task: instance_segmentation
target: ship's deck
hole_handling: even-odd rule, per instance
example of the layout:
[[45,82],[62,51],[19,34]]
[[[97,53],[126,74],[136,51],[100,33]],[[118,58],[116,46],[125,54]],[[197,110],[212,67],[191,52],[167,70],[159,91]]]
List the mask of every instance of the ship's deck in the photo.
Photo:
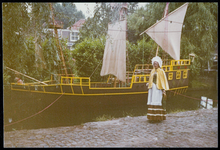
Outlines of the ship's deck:
[[[72,74],[70,74],[67,76],[61,74],[51,75],[51,79],[43,82],[44,84],[36,82],[34,83],[26,83],[22,84],[16,83],[11,83],[11,89],[14,90],[27,91],[36,92],[40,92],[47,93],[45,92],[66,93],[67,92],[73,94],[85,94],[85,90],[88,93],[93,93],[90,91],[98,91],[94,93],[96,93],[101,90],[105,93],[108,92],[105,90],[111,91],[115,91],[115,89],[121,89],[120,91],[124,90],[128,92],[134,91],[137,92],[138,90],[134,89],[145,85],[149,80],[150,73],[153,68],[152,64],[137,64],[135,67],[133,72],[127,72],[126,82],[122,82],[116,79],[116,82],[114,77],[110,75],[109,76],[106,82],[91,82],[89,77],[77,77]],[[190,69],[190,62],[189,58],[184,60],[172,60],[167,63],[161,67],[165,72],[167,77],[170,89],[179,89],[188,87],[188,72]],[[140,87],[138,91],[144,92],[142,91],[147,89],[140,90]],[[66,91],[63,90],[66,89]]]

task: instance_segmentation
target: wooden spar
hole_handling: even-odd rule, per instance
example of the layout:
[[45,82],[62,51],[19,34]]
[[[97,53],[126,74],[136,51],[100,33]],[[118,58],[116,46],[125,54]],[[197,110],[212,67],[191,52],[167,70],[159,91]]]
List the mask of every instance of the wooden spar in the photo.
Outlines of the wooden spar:
[[[126,24],[126,58],[127,62],[126,63],[126,67],[128,67],[128,71],[127,84],[129,84],[129,62],[128,51],[128,47],[127,49],[128,45],[127,47],[128,43],[127,44],[128,39],[127,30],[128,30],[127,23],[127,10],[128,9],[124,8],[125,10],[125,12],[126,16],[125,14]],[[127,7],[127,2],[126,5]]]
[[157,45],[156,56],[158,55],[159,45]]
[[116,83],[117,77],[115,75],[114,82],[114,87],[116,87]]
[[39,83],[43,83],[41,84],[47,85],[47,84],[36,79],[26,75],[15,70],[8,67],[5,67],[8,69],[15,72],[20,74],[30,79],[37,81]]

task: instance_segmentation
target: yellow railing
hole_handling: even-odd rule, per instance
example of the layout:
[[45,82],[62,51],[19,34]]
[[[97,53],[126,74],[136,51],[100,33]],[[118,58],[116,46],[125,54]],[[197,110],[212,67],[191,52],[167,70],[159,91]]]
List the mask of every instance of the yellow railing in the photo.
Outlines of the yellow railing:
[[180,60],[171,60],[171,65],[173,66],[186,65],[190,65],[190,59],[182,59]]
[[90,86],[90,77],[65,77],[61,76],[61,85],[78,85],[82,86],[82,85],[86,86]]
[[150,81],[149,80],[149,76],[151,75],[147,74],[149,75],[133,75],[132,79],[133,83],[142,83]]
[[[188,66],[190,65],[190,59],[182,59],[180,60],[170,60],[169,59],[170,63],[166,62],[166,64],[171,64],[169,65],[163,65],[161,68],[165,71],[175,71],[180,69],[175,69],[175,67]],[[139,73],[136,71],[139,71],[140,74],[149,74],[149,72],[153,69],[153,65],[151,64],[137,64],[134,69],[133,73],[135,76],[135,73]]]
[[149,74],[152,69],[153,69],[153,65],[149,64],[136,64],[133,72],[133,75],[138,74]]

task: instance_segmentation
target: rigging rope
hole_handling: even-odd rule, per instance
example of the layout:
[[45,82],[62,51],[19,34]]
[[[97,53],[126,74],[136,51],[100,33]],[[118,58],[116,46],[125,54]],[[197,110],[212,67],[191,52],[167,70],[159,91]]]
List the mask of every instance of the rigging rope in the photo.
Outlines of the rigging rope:
[[142,62],[144,66],[144,40],[145,42],[144,37],[144,33],[143,36],[143,62]]
[[4,126],[4,127],[12,125],[20,122],[28,119],[37,115],[41,113],[47,109],[52,105],[58,100],[61,98],[64,93],[61,95],[53,102],[42,110],[37,113],[34,114],[30,116],[15,122],[5,125]]
[[91,79],[91,77],[94,73],[102,61],[100,61],[96,68],[93,72],[90,77]]
[[80,66],[79,72],[83,66],[84,66],[87,61],[94,53],[93,54],[94,50],[93,50],[89,57],[88,57],[84,63],[81,67]]

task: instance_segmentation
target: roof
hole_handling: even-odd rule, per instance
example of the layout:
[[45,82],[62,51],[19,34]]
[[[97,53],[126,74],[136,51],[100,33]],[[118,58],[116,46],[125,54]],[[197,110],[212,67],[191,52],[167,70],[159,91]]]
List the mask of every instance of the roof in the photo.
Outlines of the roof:
[[63,28],[63,22],[61,21],[56,20],[55,19],[54,24],[53,26],[53,22],[51,21],[48,22],[50,23],[44,22],[42,26],[44,27],[48,24],[49,29],[50,28],[54,28],[54,27],[55,24],[55,28],[56,27],[59,29]]
[[85,19],[81,19],[75,23],[70,27],[66,28],[68,29],[73,30],[79,30],[80,27],[85,23]]

